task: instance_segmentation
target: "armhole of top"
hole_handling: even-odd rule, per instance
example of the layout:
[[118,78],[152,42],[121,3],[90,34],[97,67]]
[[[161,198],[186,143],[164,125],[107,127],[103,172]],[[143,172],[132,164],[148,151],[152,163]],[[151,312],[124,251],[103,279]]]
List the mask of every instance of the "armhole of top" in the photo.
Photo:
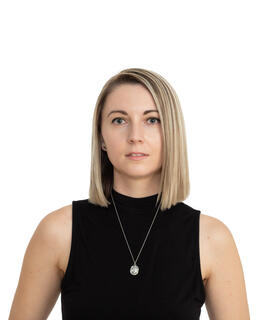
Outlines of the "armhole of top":
[[197,221],[196,226],[197,230],[196,235],[196,253],[197,269],[197,273],[199,278],[199,282],[202,290],[203,298],[202,296],[204,302],[205,300],[206,294],[204,285],[203,280],[202,272],[201,267],[201,263],[200,246],[200,226],[200,222],[201,212],[199,211],[197,211]]
[[71,232],[71,240],[70,251],[67,265],[66,270],[62,279],[61,284],[61,292],[67,284],[68,278],[72,270],[72,265],[73,257],[75,249],[76,237],[76,218],[75,201],[72,201],[72,214],[71,221],[72,219]]

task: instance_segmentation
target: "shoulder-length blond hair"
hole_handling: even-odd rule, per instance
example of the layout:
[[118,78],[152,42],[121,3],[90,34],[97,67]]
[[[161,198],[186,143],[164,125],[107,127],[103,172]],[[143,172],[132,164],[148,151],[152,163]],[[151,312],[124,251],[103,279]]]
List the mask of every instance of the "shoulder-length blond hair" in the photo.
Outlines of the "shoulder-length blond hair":
[[185,128],[183,116],[179,100],[175,91],[169,83],[160,75],[152,71],[139,68],[129,68],[121,71],[109,79],[102,88],[97,100],[94,112],[92,126],[91,165],[89,195],[89,202],[105,207],[112,203],[107,200],[113,188],[113,167],[105,151],[101,149],[102,136],[101,135],[101,123],[102,119],[101,115],[107,96],[117,86],[121,84],[142,84],[152,95],[155,103],[159,112],[161,122],[163,138],[163,154],[161,176],[156,206],[160,199],[160,211],[168,209],[173,205],[186,199],[190,191],[189,175],[186,140]]

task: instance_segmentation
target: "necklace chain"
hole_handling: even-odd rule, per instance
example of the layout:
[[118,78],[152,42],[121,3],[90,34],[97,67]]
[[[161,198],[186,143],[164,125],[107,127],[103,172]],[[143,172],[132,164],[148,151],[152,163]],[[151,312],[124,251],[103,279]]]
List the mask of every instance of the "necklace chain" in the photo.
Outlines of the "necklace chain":
[[130,253],[133,261],[134,262],[134,266],[131,267],[130,272],[132,275],[136,275],[138,273],[139,269],[136,263],[143,248],[149,234],[154,222],[156,217],[159,210],[159,204],[153,219],[148,231],[145,238],[140,250],[137,256],[136,261],[134,258],[130,247],[126,236],[120,219],[117,209],[115,205],[112,193],[111,191],[111,196],[112,200],[117,216],[120,226],[124,236],[126,242]]

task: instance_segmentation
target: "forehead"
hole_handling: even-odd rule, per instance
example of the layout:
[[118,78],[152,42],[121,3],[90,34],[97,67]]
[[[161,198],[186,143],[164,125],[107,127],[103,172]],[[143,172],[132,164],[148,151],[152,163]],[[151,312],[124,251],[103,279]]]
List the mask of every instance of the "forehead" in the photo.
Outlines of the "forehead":
[[146,89],[143,85],[137,84],[121,84],[112,91],[107,97],[104,107],[104,112],[107,114],[114,110],[123,110],[129,113],[134,112],[134,113],[138,112],[142,113],[148,109],[158,110],[151,94],[148,89]]

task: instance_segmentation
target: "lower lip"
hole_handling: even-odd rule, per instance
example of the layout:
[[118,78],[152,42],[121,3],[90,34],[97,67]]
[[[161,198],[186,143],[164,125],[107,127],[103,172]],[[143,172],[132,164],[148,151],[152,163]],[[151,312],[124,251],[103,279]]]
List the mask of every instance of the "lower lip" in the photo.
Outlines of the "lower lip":
[[149,156],[144,155],[146,156],[127,156],[129,159],[134,160],[141,160],[146,158]]

